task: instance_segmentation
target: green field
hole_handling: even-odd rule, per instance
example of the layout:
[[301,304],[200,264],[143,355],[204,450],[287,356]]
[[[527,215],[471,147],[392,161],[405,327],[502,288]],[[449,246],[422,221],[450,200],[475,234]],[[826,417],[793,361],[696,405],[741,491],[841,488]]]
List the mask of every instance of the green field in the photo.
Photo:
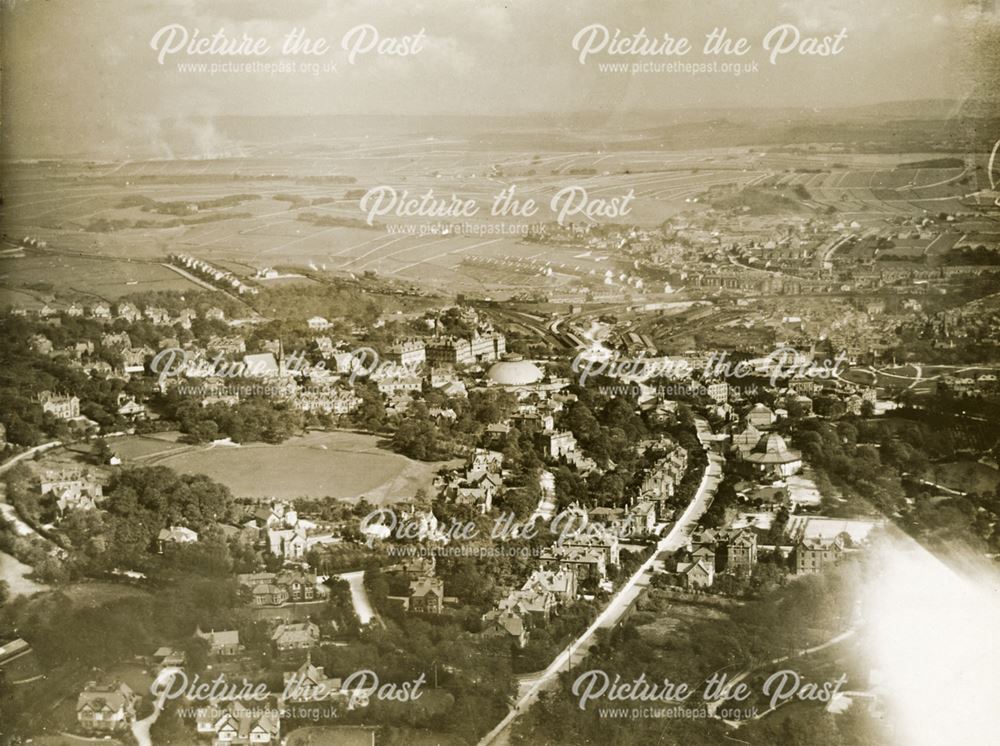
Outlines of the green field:
[[1000,483],[1000,473],[993,467],[973,461],[966,460],[948,463],[934,464],[927,471],[923,478],[957,491],[982,493],[995,490]]
[[418,489],[428,490],[440,463],[421,463],[379,448],[377,437],[347,432],[314,432],[300,437],[292,438],[279,445],[249,444],[238,446],[182,446],[165,440],[159,449],[149,438],[129,437],[116,440],[114,446],[126,463],[168,466],[182,473],[202,473],[228,486],[237,497],[291,499],[299,497],[350,499],[364,497],[375,503],[391,502],[398,499],[411,498]]
[[121,259],[107,257],[52,254],[32,254],[24,258],[0,260],[0,281],[4,300],[30,309],[40,308],[53,293],[57,291],[61,298],[74,298],[85,305],[100,301],[113,302],[127,295],[142,292],[176,290],[181,292],[196,290],[199,286],[172,270],[156,262]]

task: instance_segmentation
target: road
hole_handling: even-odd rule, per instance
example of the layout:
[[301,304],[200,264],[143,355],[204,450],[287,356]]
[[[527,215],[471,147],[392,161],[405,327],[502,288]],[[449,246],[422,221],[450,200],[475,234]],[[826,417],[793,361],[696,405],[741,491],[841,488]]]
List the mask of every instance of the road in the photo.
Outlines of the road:
[[37,454],[64,444],[60,441],[56,440],[55,441],[47,442],[29,449],[9,459],[0,466],[0,473],[4,473],[18,463],[24,460],[32,458]]
[[[686,543],[689,533],[714,496],[722,475],[722,457],[709,450],[709,460],[701,482],[692,500],[670,532],[657,544],[657,549],[622,586],[606,607],[580,636],[574,640],[537,676],[522,680],[522,689],[513,708],[504,719],[479,742],[481,746],[506,743],[508,730],[515,719],[535,703],[541,691],[555,684],[561,672],[572,668],[586,657],[599,629],[610,629],[614,627],[648,584],[660,555],[674,551]],[[711,431],[705,419],[696,418],[699,439],[704,446],[710,443]]]
[[[824,642],[792,654],[778,657],[742,671],[727,681],[726,685],[722,688],[716,698],[707,702],[707,710],[709,717],[717,717],[716,713],[719,707],[727,702],[730,692],[749,675],[762,668],[776,665],[790,660],[808,656],[838,644],[850,638],[857,632],[859,622]],[[725,720],[726,724],[737,729],[741,724],[750,720],[757,720],[775,711],[777,707],[767,710],[745,721],[737,721]]]
[[357,571],[342,574],[338,576],[349,583],[351,591],[352,602],[356,613],[359,619],[362,624],[367,624],[376,616],[367,594],[364,584],[364,571]]
[[12,598],[21,595],[30,596],[36,593],[47,590],[49,586],[38,583],[26,577],[33,571],[31,567],[22,563],[14,557],[4,552],[0,552],[0,581],[7,582]]
[[163,669],[158,675],[156,680],[158,684],[163,686],[161,693],[154,703],[152,713],[144,719],[133,721],[130,727],[131,731],[139,746],[154,746],[149,731],[160,715],[166,703],[166,699],[170,686],[166,679],[172,679],[176,673],[180,672],[179,668],[169,667]]

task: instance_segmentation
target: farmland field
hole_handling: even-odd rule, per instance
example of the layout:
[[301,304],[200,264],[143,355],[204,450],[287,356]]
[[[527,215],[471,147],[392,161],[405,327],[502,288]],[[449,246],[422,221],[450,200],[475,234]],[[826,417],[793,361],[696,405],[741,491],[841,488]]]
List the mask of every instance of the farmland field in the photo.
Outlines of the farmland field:
[[[627,222],[652,227],[683,211],[702,209],[702,197],[711,187],[802,186],[808,193],[799,206],[806,211],[833,209],[847,219],[871,220],[955,209],[986,178],[970,164],[949,168],[899,168],[925,154],[867,155],[832,152],[766,153],[738,147],[675,151],[641,149],[604,151],[598,138],[547,151],[541,134],[532,152],[521,141],[506,148],[461,137],[436,139],[380,135],[331,138],[308,145],[246,146],[237,157],[109,162],[55,161],[10,163],[5,170],[3,216],[8,237],[33,236],[47,241],[53,253],[0,260],[0,280],[13,301],[23,305],[41,302],[29,287],[46,282],[110,300],[138,290],[189,289],[189,281],[159,264],[169,252],[187,252],[247,276],[265,265],[342,274],[374,272],[448,291],[495,291],[504,285],[527,289],[562,288],[589,276],[598,285],[616,257],[585,251],[586,237],[570,245],[534,244],[522,239],[527,224],[553,223],[552,196],[568,186],[582,187],[590,198],[614,199],[635,192]],[[473,200],[478,209],[473,218],[376,216],[369,226],[359,200],[367,190],[385,185],[414,199],[431,189],[436,197]],[[530,218],[491,217],[491,205],[500,192],[513,186],[517,199],[535,199],[539,210]],[[566,219],[580,225],[615,220],[574,215]],[[512,271],[515,263],[527,260],[536,264]],[[470,265],[470,256],[496,266]],[[114,263],[87,260],[98,255]]]
[[129,437],[115,440],[114,447],[127,463],[165,465],[183,473],[200,473],[228,486],[236,497],[290,499],[301,497],[350,499],[364,497],[375,503],[388,503],[404,497],[409,498],[419,489],[428,489],[441,463],[421,463],[379,448],[377,437],[347,432],[313,432],[304,436],[292,438],[279,445],[249,444],[238,446],[186,446],[164,441],[158,451],[148,438]]
[[43,295],[57,288],[64,297],[73,297],[84,303],[102,301],[112,302],[124,296],[137,292],[171,290],[190,291],[199,288],[196,284],[157,262],[139,262],[99,256],[48,254],[33,254],[24,258],[0,259],[0,286],[16,280],[21,287],[12,293],[18,304],[30,309],[44,304]]

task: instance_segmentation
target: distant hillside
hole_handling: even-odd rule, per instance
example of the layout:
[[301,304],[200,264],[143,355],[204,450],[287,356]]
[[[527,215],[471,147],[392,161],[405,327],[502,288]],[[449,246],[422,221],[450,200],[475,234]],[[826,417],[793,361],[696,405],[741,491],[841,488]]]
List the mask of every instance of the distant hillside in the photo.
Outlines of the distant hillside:
[[620,110],[482,117],[468,116],[239,116],[193,117],[128,124],[127,134],[112,140],[100,139],[108,150],[65,152],[65,143],[88,143],[92,138],[77,136],[77,122],[54,122],[50,132],[27,134],[21,147],[31,152],[4,153],[22,158],[115,158],[125,151],[133,158],[240,158],[251,154],[255,145],[298,153],[327,148],[330,138],[347,136],[384,137],[400,136],[401,144],[439,139],[463,140],[467,147],[551,151],[599,149],[609,151],[754,146],[792,146],[813,143],[847,143],[872,152],[926,152],[928,145],[950,144],[954,149],[989,149],[1000,128],[1000,105],[994,101],[969,100],[964,102],[931,100],[883,103],[869,106],[820,110],[799,108]]

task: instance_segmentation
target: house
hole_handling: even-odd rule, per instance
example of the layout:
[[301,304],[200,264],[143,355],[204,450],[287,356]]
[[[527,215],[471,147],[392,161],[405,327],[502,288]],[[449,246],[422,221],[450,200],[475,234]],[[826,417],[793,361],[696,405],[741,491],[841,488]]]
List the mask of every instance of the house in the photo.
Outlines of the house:
[[332,325],[328,320],[320,316],[314,316],[307,320],[307,325],[310,330],[317,331],[323,331],[329,329]]
[[184,651],[175,649],[167,646],[164,646],[157,649],[153,655],[153,661],[158,671],[168,668],[182,668],[186,662],[186,654]]
[[110,320],[112,315],[111,312],[111,308],[109,304],[100,301],[91,308],[91,314],[94,319],[105,320]]
[[305,529],[297,526],[293,528],[269,529],[267,533],[268,545],[272,554],[290,560],[295,560],[303,558],[308,548],[308,542]]
[[554,418],[551,413],[539,411],[533,407],[523,407],[519,410],[511,414],[511,421],[523,432],[549,432],[553,430],[554,426]]
[[446,367],[437,367],[431,369],[430,382],[432,388],[442,388],[449,384],[461,383],[457,374],[452,368]]
[[619,537],[612,532],[601,530],[597,527],[588,527],[587,529],[576,534],[570,533],[559,540],[562,545],[568,547],[579,547],[598,550],[603,556],[605,564],[609,566],[618,566],[620,562],[620,544]]
[[257,508],[254,512],[254,517],[264,528],[294,527],[298,521],[297,513],[289,503],[277,501],[265,506]]
[[242,744],[279,744],[280,728],[280,718],[276,709],[269,707],[261,707],[259,702],[249,707],[237,702],[228,704],[221,712],[217,720],[212,724],[213,746],[238,746]]
[[316,412],[331,415],[343,415],[351,413],[361,406],[363,402],[353,391],[330,388],[311,388],[300,391],[295,397],[293,403],[297,409],[307,412]]
[[71,348],[67,348],[71,355],[79,359],[86,355],[93,355],[95,348],[93,341],[89,340],[75,342]]
[[260,532],[261,531],[250,521],[243,525],[223,524],[219,524],[218,527],[227,541],[234,541],[243,546],[253,546],[257,544]]
[[546,444],[546,451],[549,457],[553,459],[558,459],[566,456],[576,450],[576,440],[574,435],[569,431],[551,432],[545,436]]
[[746,428],[741,432],[733,435],[731,439],[732,446],[737,455],[742,458],[751,453],[761,440],[763,432],[749,423]]
[[542,588],[533,585],[525,589],[512,591],[498,603],[497,608],[501,611],[512,611],[523,617],[530,617],[537,623],[547,623],[550,619],[557,602],[554,594]]
[[490,362],[498,360],[506,354],[506,341],[503,334],[488,327],[474,330],[469,343],[470,352],[474,360],[478,362]]
[[471,344],[468,340],[452,337],[435,337],[425,344],[425,360],[432,365],[462,365],[469,364],[475,361]]
[[640,494],[658,501],[663,501],[674,495],[677,484],[682,480],[687,468],[687,451],[683,448],[670,443],[667,455],[661,458],[647,471],[640,488]]
[[388,396],[392,396],[401,392],[418,392],[422,390],[422,381],[420,377],[415,375],[402,375],[382,378],[377,384],[379,392]]
[[404,367],[412,369],[423,364],[426,360],[425,342],[421,339],[408,339],[406,340],[398,341],[391,346],[386,356],[388,360]]
[[103,488],[101,484],[88,474],[57,472],[47,472],[40,480],[40,491],[42,495],[51,494],[55,496],[57,507],[61,516],[69,510],[91,510],[96,508],[98,503],[103,499]]
[[206,634],[197,628],[195,636],[208,642],[210,653],[213,655],[223,657],[229,657],[237,655],[240,651],[242,647],[239,642],[239,634],[237,630],[232,630],[218,631],[212,630]]
[[795,547],[794,552],[795,556],[796,574],[808,573],[822,571],[826,566],[836,563],[844,553],[845,543],[843,537],[839,535],[832,538],[822,538],[818,537],[801,539]]
[[285,672],[283,677],[284,691],[287,695],[287,701],[303,701],[314,702],[339,694],[343,683],[340,678],[331,678],[326,675],[322,666],[316,666],[312,664],[311,657],[307,654],[306,660],[297,670],[290,672]]
[[271,606],[281,606],[287,603],[309,602],[318,600],[324,595],[317,583],[315,575],[301,570],[283,570],[277,573],[259,573],[241,574],[236,577],[243,593],[253,605],[258,607]]
[[319,641],[320,633],[318,626],[311,622],[307,621],[297,623],[279,624],[272,634],[271,641],[279,652],[285,652],[310,648]]
[[118,681],[107,683],[89,682],[78,696],[76,711],[78,724],[86,731],[106,733],[124,730],[135,719],[139,698],[126,683]]
[[116,368],[120,377],[124,380],[128,380],[130,374],[140,374],[144,373],[147,360],[152,360],[157,352],[150,347],[143,345],[135,348],[127,348],[120,351],[121,355],[121,362]]
[[102,348],[108,348],[121,351],[131,348],[132,344],[128,332],[109,333],[109,332],[102,333],[100,344]]
[[502,470],[503,458],[502,452],[480,448],[476,448],[466,477],[473,472],[499,472]]
[[771,409],[762,403],[759,403],[754,405],[748,413],[746,418],[749,424],[760,430],[765,430],[771,427],[776,420],[776,415]]
[[708,397],[719,404],[724,404],[729,400],[730,388],[728,383],[722,381],[710,383],[706,386],[706,393]]
[[714,570],[717,567],[716,552],[714,548],[706,545],[701,545],[691,552],[691,562],[696,562],[700,560],[703,560],[712,566]]
[[137,402],[134,396],[130,396],[122,392],[117,396],[118,408],[118,414],[130,420],[143,420],[147,418],[148,413],[145,405]]
[[654,502],[647,500],[641,500],[629,509],[628,513],[630,534],[635,535],[651,534],[656,526],[656,506]]
[[707,588],[711,587],[714,581],[715,570],[714,563],[700,558],[697,562],[680,562],[677,566],[677,573],[680,576],[685,587],[694,589],[699,588]]
[[123,319],[129,323],[133,323],[141,318],[141,315],[137,307],[131,303],[127,302],[117,304],[117,317]]
[[57,395],[50,391],[44,391],[38,395],[38,401],[41,405],[44,412],[51,414],[59,419],[68,420],[74,419],[80,417],[80,401],[78,397],[74,396]]
[[428,410],[428,415],[437,422],[445,421],[454,422],[457,418],[457,413],[452,408],[441,408],[435,407]]
[[171,324],[169,312],[164,308],[152,306],[149,306],[144,309],[144,316],[156,325],[167,325]]
[[53,352],[53,343],[48,338],[41,334],[34,334],[29,341],[29,346],[32,351],[38,353],[38,354],[49,355]]
[[551,593],[559,605],[565,605],[573,602],[577,597],[577,579],[575,574],[567,570],[535,570],[522,586],[522,590],[530,590]]
[[422,577],[415,580],[410,581],[409,587],[408,606],[410,611],[421,613],[439,614],[443,611],[444,589],[443,580],[436,577]]
[[191,309],[182,309],[179,313],[175,323],[179,324],[183,329],[190,330],[192,326],[193,321],[197,320],[197,312]]
[[486,613],[483,617],[484,626],[483,635],[491,637],[500,637],[512,640],[520,649],[526,645],[528,635],[522,616],[515,611],[496,609]]
[[185,527],[175,526],[161,529],[158,535],[157,540],[158,551],[162,554],[168,545],[180,545],[198,542],[198,534],[194,531]]
[[441,394],[450,399],[467,398],[468,394],[467,389],[464,382],[460,381],[451,381],[440,387]]
[[604,552],[600,549],[581,546],[559,545],[557,544],[546,550],[540,555],[540,560],[544,567],[556,566],[560,569],[568,569],[576,575],[578,583],[591,578],[602,582],[607,576],[607,566]]
[[503,485],[502,480],[498,474],[490,472],[475,475],[470,479],[466,479],[464,483],[460,483],[455,490],[455,499],[458,504],[466,504],[478,507],[481,513],[486,514],[492,509],[493,498],[499,493]]
[[272,378],[281,376],[283,372],[283,367],[278,362],[273,353],[269,352],[244,355],[242,360],[244,367],[244,376],[250,378]]
[[757,536],[752,530],[740,530],[729,537],[725,547],[726,551],[726,571],[747,575],[751,574],[757,562]]
[[434,555],[427,556],[429,557],[417,556],[406,559],[398,564],[385,568],[383,572],[401,572],[406,575],[409,580],[415,580],[424,577],[433,576],[436,566],[436,559]]

